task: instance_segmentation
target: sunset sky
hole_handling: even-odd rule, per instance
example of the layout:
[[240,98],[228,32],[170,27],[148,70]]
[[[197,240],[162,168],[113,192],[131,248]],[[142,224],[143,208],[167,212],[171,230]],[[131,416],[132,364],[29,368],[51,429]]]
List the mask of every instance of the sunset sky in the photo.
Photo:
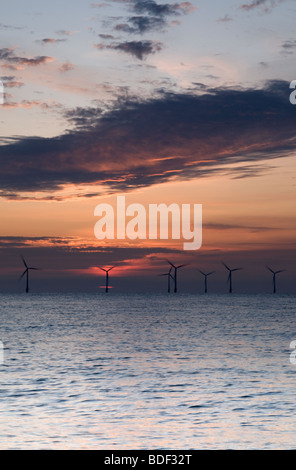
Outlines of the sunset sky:
[[[0,105],[1,142],[0,153],[0,207],[1,221],[0,244],[0,291],[23,292],[25,283],[17,281],[23,270],[21,255],[33,266],[43,269],[31,273],[32,291],[79,290],[96,293],[104,283],[104,274],[97,266],[117,266],[110,274],[113,290],[166,292],[166,279],[158,276],[168,270],[167,258],[179,264],[186,264],[179,276],[179,291],[203,292],[203,279],[198,270],[216,271],[209,281],[209,291],[227,292],[227,273],[221,262],[244,269],[234,274],[234,290],[238,292],[271,292],[272,277],[265,265],[275,270],[285,269],[278,279],[279,292],[296,293],[295,249],[296,151],[296,107],[289,102],[290,82],[296,79],[295,1],[291,0],[195,0],[188,2],[141,0],[110,0],[99,3],[64,0],[45,2],[38,0],[2,0],[0,22],[0,78],[4,85],[4,104]],[[203,242],[200,251],[183,251],[181,242],[174,240],[97,240],[94,235],[94,208],[101,203],[108,203],[115,207],[117,195],[125,195],[127,203],[203,204]]]

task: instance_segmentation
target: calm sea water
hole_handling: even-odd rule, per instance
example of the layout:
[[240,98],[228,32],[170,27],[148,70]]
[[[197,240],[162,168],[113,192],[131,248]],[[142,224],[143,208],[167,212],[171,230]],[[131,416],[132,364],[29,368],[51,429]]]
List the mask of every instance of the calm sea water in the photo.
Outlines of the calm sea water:
[[296,338],[296,296],[266,295],[133,295],[112,294],[93,295],[58,295],[25,294],[0,296],[1,340],[5,347],[3,363],[0,367],[0,449],[7,449],[274,449],[294,449],[296,440],[296,366],[290,362],[290,342]]

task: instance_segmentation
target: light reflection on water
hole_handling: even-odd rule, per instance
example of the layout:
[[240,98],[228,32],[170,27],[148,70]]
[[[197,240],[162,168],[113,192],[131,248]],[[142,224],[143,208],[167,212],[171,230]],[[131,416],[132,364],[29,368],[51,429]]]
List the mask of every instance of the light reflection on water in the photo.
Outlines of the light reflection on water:
[[4,364],[0,368],[1,379],[0,394],[0,449],[262,449],[293,449],[296,438],[294,413],[295,409],[296,366],[290,363],[290,342],[296,338],[295,311],[295,296],[185,295],[158,295],[154,297],[142,295],[110,295],[0,295],[1,340],[5,348]]

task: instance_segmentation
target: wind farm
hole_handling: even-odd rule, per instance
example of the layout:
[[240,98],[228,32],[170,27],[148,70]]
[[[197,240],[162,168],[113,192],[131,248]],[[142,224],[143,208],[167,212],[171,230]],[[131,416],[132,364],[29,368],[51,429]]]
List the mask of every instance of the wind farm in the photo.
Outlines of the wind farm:
[[[175,293],[179,292],[179,270],[189,265],[187,263],[177,264],[168,259],[163,260],[170,265],[169,266],[168,270],[156,275],[159,277],[165,277],[167,280],[167,293]],[[30,275],[30,271],[37,271],[41,269],[34,266],[30,266],[24,256],[21,256],[22,261],[24,266],[24,270],[19,278],[19,282],[25,277],[26,281],[25,286],[25,292],[28,293],[31,291]],[[117,265],[98,266],[97,268],[105,273],[105,281],[104,288],[105,293],[109,293],[111,288],[110,284],[110,272],[117,266],[119,273],[116,277],[121,275],[120,271],[122,267],[119,262]],[[223,261],[221,263],[228,272],[227,283],[227,292],[231,294],[234,292],[233,285],[233,273],[245,269],[242,267],[231,267]],[[209,277],[216,273],[219,274],[219,270],[207,270],[203,267],[202,269],[197,268],[197,271],[202,275],[204,280],[203,285],[203,291],[206,295],[209,291]],[[268,265],[263,266],[272,274],[272,293],[275,294],[278,292],[277,283],[277,276],[288,270],[284,269],[275,270]],[[194,275],[194,271],[188,272],[185,275],[185,281],[181,282],[181,291],[184,291],[184,282],[188,281],[189,277],[191,280],[191,286],[193,285],[192,280],[192,275]],[[220,282],[218,276],[218,281],[216,280],[212,289],[213,292],[217,291],[217,282]],[[126,282],[124,288],[125,290],[129,287]],[[218,292],[222,292],[221,291],[218,286]],[[115,284],[112,288],[117,288]],[[189,290],[185,288],[185,292]],[[241,286],[239,292],[241,292]]]

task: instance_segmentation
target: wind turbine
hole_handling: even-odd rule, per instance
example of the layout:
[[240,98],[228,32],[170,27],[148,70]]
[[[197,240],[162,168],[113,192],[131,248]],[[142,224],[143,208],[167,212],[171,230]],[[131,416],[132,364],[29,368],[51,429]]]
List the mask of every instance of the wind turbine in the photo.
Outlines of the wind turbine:
[[244,268],[236,268],[230,269],[223,261],[222,263],[229,272],[228,280],[229,284],[229,293],[232,293],[232,272],[237,271],[242,269]]
[[105,291],[107,294],[109,287],[109,271],[110,271],[114,268],[116,267],[114,266],[113,266],[108,269],[107,269],[100,267],[98,268],[100,269],[106,273],[106,284]]
[[29,291],[29,270],[39,270],[39,268],[31,267],[28,266],[24,258],[22,257],[21,257],[25,267],[25,269],[23,273],[20,277],[19,280],[21,280],[26,274],[26,293],[30,292]]
[[177,270],[182,267],[187,266],[184,264],[177,266],[176,266],[168,260],[166,261],[171,265],[174,270],[174,277],[173,275],[174,283],[174,293],[178,292],[177,291]]
[[215,272],[216,271],[214,271],[207,273],[202,272],[204,271],[199,270],[200,273],[204,276],[205,288],[204,292],[206,293],[208,292],[207,285],[207,277]]
[[174,278],[171,273],[171,272],[173,268],[171,267],[167,273],[160,274],[159,276],[167,276],[168,278],[168,293],[170,293],[170,280],[173,279],[174,279]]
[[269,266],[266,266],[269,271],[273,274],[273,293],[276,293],[276,275],[286,270],[280,270],[276,271],[272,270]]

